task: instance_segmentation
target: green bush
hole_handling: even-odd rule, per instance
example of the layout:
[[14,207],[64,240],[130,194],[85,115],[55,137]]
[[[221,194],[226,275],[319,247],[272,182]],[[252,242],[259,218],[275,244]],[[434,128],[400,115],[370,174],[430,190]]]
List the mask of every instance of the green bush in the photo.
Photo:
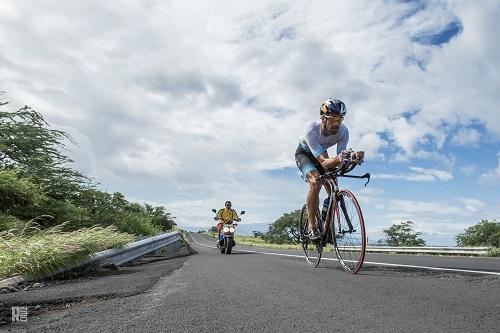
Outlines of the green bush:
[[13,112],[2,110],[7,103],[2,101],[2,95],[0,91],[0,230],[11,230],[15,234],[19,233],[27,222],[41,215],[44,219],[37,219],[37,223],[43,228],[62,224],[65,232],[98,224],[104,226],[115,226],[120,230],[140,235],[153,235],[163,230],[169,230],[175,226],[174,217],[167,213],[164,207],[155,207],[127,201],[122,193],[116,192],[112,194],[97,190],[94,182],[71,168],[72,159],[65,155],[66,142],[74,143],[70,136],[62,131],[51,129],[41,114],[27,106]]
[[120,216],[118,222],[115,224],[120,231],[128,233],[137,235],[150,236],[158,234],[162,232],[160,228],[152,225],[151,221],[148,217],[143,214],[139,213],[125,213]]
[[500,248],[498,247],[492,247],[488,249],[488,256],[493,257],[500,257]]
[[457,235],[456,238],[457,244],[460,246],[479,246],[500,247],[500,223],[495,220],[490,221],[486,220],[483,220],[476,225],[468,228],[467,228],[464,233]]
[[0,231],[5,231],[16,230],[19,226],[21,223],[16,217],[9,215],[1,213],[0,214]]
[[43,195],[39,187],[26,178],[23,179],[18,177],[17,171],[13,168],[8,170],[0,170],[0,211],[7,211],[18,208],[22,209],[28,206],[32,206],[42,201]]
[[385,239],[386,245],[398,247],[396,246],[410,247],[425,246],[425,241],[417,237],[422,233],[418,232],[414,232],[412,227],[413,223],[412,221],[405,221],[407,222],[396,223],[387,229],[382,230],[386,235],[386,241]]
[[285,213],[280,217],[272,224],[269,227],[268,231],[262,235],[262,239],[269,243],[276,244],[290,244],[294,242],[294,238],[293,234],[298,227],[298,222],[300,218],[301,210],[296,210],[289,213]]

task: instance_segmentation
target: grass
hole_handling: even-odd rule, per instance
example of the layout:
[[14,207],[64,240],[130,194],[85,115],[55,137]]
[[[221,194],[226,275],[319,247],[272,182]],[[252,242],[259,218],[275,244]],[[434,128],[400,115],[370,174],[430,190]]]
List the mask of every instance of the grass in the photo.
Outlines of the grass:
[[500,248],[498,247],[490,247],[488,250],[488,256],[491,257],[500,257]]
[[269,243],[258,237],[248,236],[235,235],[235,242],[238,244],[252,246],[268,248],[279,249],[285,249],[302,250],[302,247],[298,244],[279,244]]
[[43,230],[35,221],[30,221],[18,233],[12,230],[0,232],[0,279],[26,274],[35,277],[40,277],[54,272],[60,268],[74,264],[95,253],[110,248],[122,246],[134,240],[136,236],[117,231],[113,226],[104,227],[96,226],[69,232],[63,232],[64,224]]
[[[269,243],[258,237],[248,236],[235,235],[235,242],[238,244],[257,247],[275,249],[285,249],[298,250],[302,250],[302,246],[299,244],[279,244]],[[333,250],[331,246],[328,246],[323,249],[323,252],[330,252]],[[211,237],[216,238],[216,233],[205,233]]]

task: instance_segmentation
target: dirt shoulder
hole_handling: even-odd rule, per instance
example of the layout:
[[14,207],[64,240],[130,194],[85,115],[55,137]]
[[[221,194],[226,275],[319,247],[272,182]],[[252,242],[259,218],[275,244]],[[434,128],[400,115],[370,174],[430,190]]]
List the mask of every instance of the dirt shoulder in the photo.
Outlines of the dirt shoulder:
[[144,292],[153,286],[160,277],[168,275],[182,266],[189,255],[195,252],[188,246],[182,246],[177,252],[145,256],[129,266],[89,269],[76,275],[58,279],[41,281],[20,285],[9,291],[3,290],[0,296],[0,325],[10,324],[12,313],[11,308],[15,306],[28,308],[28,321],[33,318],[43,313],[53,310],[70,307],[76,303],[89,302],[118,297],[125,297]]

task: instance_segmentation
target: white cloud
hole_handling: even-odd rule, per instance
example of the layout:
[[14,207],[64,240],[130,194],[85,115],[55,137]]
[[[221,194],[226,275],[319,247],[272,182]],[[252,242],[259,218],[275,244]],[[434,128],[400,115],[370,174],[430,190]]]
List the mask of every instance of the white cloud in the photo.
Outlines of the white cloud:
[[460,169],[466,176],[470,176],[474,174],[476,172],[477,168],[475,165],[466,165],[460,168]]
[[408,213],[413,216],[420,214],[434,214],[440,217],[444,216],[453,215],[458,215],[462,210],[459,206],[445,205],[441,202],[421,202],[406,200],[391,200],[390,205],[390,209],[395,210],[401,212]]
[[[454,159],[442,152],[444,143],[472,144],[484,135],[470,126],[477,123],[485,127],[494,141],[500,137],[498,110],[500,103],[500,49],[495,32],[500,30],[499,9],[495,2],[473,3],[452,1],[426,4],[419,12],[413,2],[307,2],[269,1],[235,2],[231,1],[155,2],[50,1],[36,2],[19,0],[12,4],[0,4],[0,75],[2,86],[14,104],[28,104],[44,114],[51,123],[70,132],[81,145],[72,152],[78,167],[100,180],[105,188],[164,203],[182,220],[204,222],[203,214],[190,214],[233,196],[240,196],[260,216],[254,220],[269,220],[303,201],[305,186],[300,180],[272,179],[265,171],[295,168],[293,154],[305,122],[317,119],[319,105],[326,97],[337,97],[347,102],[348,112],[345,122],[350,129],[350,145],[366,152],[367,164],[378,161],[407,162],[419,157],[439,166],[412,169],[402,174],[381,173],[373,177],[424,182],[451,181],[454,175],[438,168],[451,169]],[[416,43],[412,38],[440,29],[458,20],[463,24],[463,32],[440,47]],[[479,178],[500,178],[498,168]],[[184,210],[183,202],[193,206]]]
[[362,187],[357,193],[357,199],[365,205],[370,205],[380,209],[384,208],[385,201],[384,199],[385,193],[384,189],[380,188],[368,187]]
[[473,198],[458,198],[456,199],[463,203],[465,208],[471,212],[475,213],[476,212],[480,211],[486,207],[487,205],[483,201]]
[[460,145],[467,146],[474,145],[478,143],[480,139],[480,133],[476,130],[472,128],[462,128],[451,138],[451,143],[455,145]]
[[426,201],[395,199],[385,200],[386,203],[382,209],[371,213],[367,219],[365,216],[365,223],[369,224],[373,240],[376,239],[384,238],[383,230],[394,224],[400,223],[406,221],[414,221],[413,230],[422,233],[421,237],[428,241],[432,245],[451,245],[455,244],[454,237],[460,233],[463,233],[466,228],[473,226],[483,219],[491,220],[498,216],[497,206],[498,202],[488,202],[474,198],[457,197],[455,198]]
[[478,181],[483,184],[491,185],[495,185],[500,183],[500,152],[498,153],[497,154],[497,160],[498,160],[496,168],[480,175]]
[[381,173],[376,173],[371,176],[375,179],[400,180],[419,182],[448,181],[453,179],[453,176],[450,172],[441,170],[433,169],[426,169],[419,167],[409,167],[412,172],[410,173],[399,174],[391,173],[393,174]]

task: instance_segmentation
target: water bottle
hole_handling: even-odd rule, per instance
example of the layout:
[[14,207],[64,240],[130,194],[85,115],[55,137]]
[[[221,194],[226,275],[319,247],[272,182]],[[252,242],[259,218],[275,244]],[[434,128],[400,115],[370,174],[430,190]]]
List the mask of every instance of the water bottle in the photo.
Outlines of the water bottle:
[[330,197],[328,197],[324,200],[322,210],[322,220],[325,221],[326,219],[328,209],[330,200]]

